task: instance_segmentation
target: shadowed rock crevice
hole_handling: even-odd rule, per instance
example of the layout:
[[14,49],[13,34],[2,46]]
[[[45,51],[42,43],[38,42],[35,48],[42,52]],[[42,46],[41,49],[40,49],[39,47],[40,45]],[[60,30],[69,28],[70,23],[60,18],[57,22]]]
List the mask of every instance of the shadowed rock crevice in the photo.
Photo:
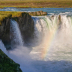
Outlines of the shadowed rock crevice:
[[2,25],[0,27],[0,38],[3,42],[6,47],[9,48],[8,46],[11,44],[10,35],[10,19],[12,18],[6,18],[2,21]]
[[30,15],[26,13],[22,13],[21,17],[18,17],[17,21],[19,25],[20,29],[23,39],[25,42],[29,40],[29,37],[30,39],[33,35],[34,31],[34,22]]

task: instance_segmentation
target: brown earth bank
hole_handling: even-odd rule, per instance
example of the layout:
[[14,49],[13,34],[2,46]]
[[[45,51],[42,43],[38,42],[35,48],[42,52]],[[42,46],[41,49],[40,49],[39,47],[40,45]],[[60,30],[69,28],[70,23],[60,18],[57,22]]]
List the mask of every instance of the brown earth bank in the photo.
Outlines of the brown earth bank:
[[25,8],[39,8],[48,7],[52,7],[55,8],[53,7],[64,8],[62,7],[67,8],[65,7],[69,8],[72,7],[72,1],[55,1],[57,2],[53,1],[51,2],[19,2],[21,3],[17,2],[18,3],[14,2],[0,2],[0,8],[7,7],[12,7]]

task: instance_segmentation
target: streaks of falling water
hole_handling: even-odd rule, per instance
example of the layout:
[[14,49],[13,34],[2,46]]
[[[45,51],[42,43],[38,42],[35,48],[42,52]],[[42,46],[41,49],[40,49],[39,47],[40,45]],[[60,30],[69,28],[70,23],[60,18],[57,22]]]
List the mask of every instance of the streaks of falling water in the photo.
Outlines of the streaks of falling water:
[[[46,16],[38,19],[38,16],[36,19],[35,24],[35,28],[40,31],[37,32],[36,30],[36,36],[38,33],[39,36],[37,37],[42,38],[42,40],[40,44],[37,46],[32,48],[34,49],[31,51],[32,58],[33,57],[36,59],[42,59],[49,60],[47,59],[52,60],[71,60],[72,59],[71,55],[72,49],[71,50],[72,44],[71,45],[72,41],[71,38],[72,40],[72,18],[70,17],[65,16],[67,15],[62,15],[61,14],[60,19],[58,15],[54,15],[53,17],[49,16]],[[65,52],[66,50],[66,54]],[[68,54],[69,53],[71,54]]]
[[11,26],[10,24],[11,28],[11,34],[12,42],[11,40],[12,44],[16,44],[22,46],[23,46],[24,42],[23,41],[19,27],[18,23],[16,21],[12,20],[11,21]]

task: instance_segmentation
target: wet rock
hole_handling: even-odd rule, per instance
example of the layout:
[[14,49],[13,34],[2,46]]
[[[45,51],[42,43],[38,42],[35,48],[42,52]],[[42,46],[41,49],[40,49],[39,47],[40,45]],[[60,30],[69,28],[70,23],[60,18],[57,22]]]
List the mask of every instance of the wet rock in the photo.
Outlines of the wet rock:
[[6,47],[7,49],[8,47],[11,48],[9,46],[11,45],[10,34],[10,19],[12,18],[9,17],[4,19],[3,18],[2,25],[0,27],[0,38]]
[[13,19],[17,21],[19,25],[20,30],[23,37],[23,39],[25,42],[29,40],[33,35],[34,31],[34,22],[30,15],[27,13],[22,13],[21,16],[17,17],[8,17],[4,18],[2,22],[1,21],[0,30],[0,38],[4,44],[7,49],[10,49],[11,47],[11,39],[10,35],[12,35],[10,31],[10,22],[11,24],[10,20]]
[[23,39],[25,42],[29,40],[33,35],[34,31],[34,22],[30,15],[27,13],[23,13],[20,18],[19,16],[17,21],[19,25],[20,29]]

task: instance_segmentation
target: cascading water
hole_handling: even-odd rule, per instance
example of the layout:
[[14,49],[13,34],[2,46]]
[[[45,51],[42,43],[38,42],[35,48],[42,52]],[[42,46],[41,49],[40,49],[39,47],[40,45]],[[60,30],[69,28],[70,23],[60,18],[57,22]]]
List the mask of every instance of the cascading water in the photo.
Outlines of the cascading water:
[[[33,18],[35,24],[34,26],[35,30],[34,35],[35,36],[32,40],[31,45],[33,45],[29,48],[32,48],[31,53],[28,48],[30,47],[23,46],[23,42],[22,37],[20,32],[19,27],[16,21],[11,20],[11,27],[12,37],[13,35],[12,43],[17,45],[17,48],[11,51],[9,51],[9,53],[4,50],[5,53],[12,59],[16,62],[19,63],[21,68],[23,72],[72,72],[72,39],[71,41],[72,37],[72,17],[71,17],[64,15],[56,15],[52,16],[48,16],[34,17]],[[4,48],[4,46],[0,40],[0,49],[2,46],[2,51]],[[16,43],[13,43],[14,42]]]
[[[69,54],[72,54],[71,51],[72,53],[72,47],[71,49],[72,45],[72,39],[71,41],[72,37],[72,31],[71,33],[72,29],[72,18],[71,17],[67,17],[66,15],[57,16],[59,15],[56,15],[52,16],[46,16],[39,18],[40,23],[37,23],[36,21],[36,25],[39,24],[39,27],[36,29],[42,28],[39,30],[41,33],[41,34],[39,38],[42,37],[43,39],[40,45],[35,48],[33,48],[33,50],[31,52],[32,55],[34,55],[34,58],[37,57],[37,59],[41,58],[39,59],[50,60],[70,60],[71,61],[72,60],[72,56]],[[36,54],[37,56],[35,56]]]
[[12,44],[16,45],[15,44],[22,46],[23,46],[23,42],[20,30],[19,29],[18,23],[16,21],[12,20],[11,21],[11,26],[10,24],[11,28],[11,36],[12,42],[11,40]]

